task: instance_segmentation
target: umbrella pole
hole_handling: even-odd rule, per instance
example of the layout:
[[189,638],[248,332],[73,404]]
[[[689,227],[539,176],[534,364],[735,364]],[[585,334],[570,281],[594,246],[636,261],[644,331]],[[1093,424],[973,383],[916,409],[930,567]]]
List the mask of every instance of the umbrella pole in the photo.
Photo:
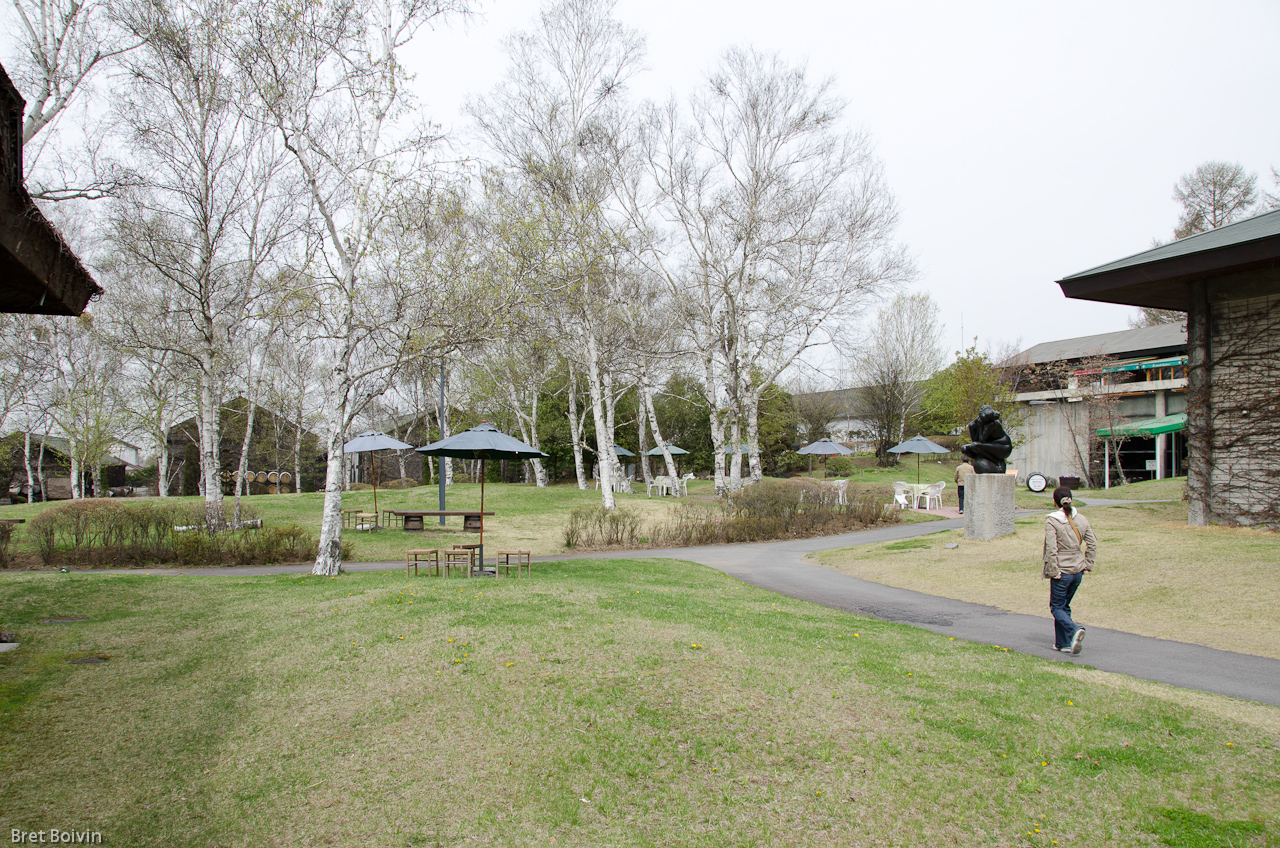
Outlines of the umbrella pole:
[[373,500],[375,520],[375,528],[380,523],[380,513],[378,512],[377,495],[377,474],[375,458],[375,452],[370,450],[371,464],[371,475],[373,487]]
[[480,532],[479,555],[479,563],[482,575],[483,577],[484,553],[484,515],[485,493],[485,473],[486,457],[482,454],[481,461],[481,490],[480,513]]
[[[920,467],[920,454],[917,454],[917,484],[920,485],[920,474],[921,476]],[[375,494],[376,492],[376,484],[375,486]]]

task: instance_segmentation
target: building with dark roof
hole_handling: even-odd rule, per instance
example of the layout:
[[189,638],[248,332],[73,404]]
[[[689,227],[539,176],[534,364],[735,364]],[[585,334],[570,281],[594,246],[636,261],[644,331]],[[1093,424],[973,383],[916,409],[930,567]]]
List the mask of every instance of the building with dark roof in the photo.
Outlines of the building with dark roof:
[[102,294],[102,290],[34,203],[24,186],[22,127],[25,102],[0,65],[0,312],[72,316],[82,314],[90,300]]
[[1066,297],[1187,312],[1186,412],[1187,416],[1189,522],[1195,526],[1212,522],[1280,526],[1280,362],[1280,211],[1274,211],[1133,255],[1057,281]]
[[1018,354],[1014,362],[1023,375],[1017,396],[1023,423],[1009,466],[1024,476],[1038,471],[1051,477],[1076,476],[1095,486],[1107,486],[1121,479],[1131,482],[1185,474],[1186,329],[1182,321],[1147,327],[1042,343]]

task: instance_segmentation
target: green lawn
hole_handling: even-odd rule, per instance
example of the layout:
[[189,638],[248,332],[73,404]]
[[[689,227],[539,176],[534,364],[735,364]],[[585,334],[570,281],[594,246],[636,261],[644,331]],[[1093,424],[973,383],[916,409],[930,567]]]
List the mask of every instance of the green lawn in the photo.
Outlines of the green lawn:
[[[22,649],[0,655],[0,826],[33,830],[55,826],[97,830],[110,845],[554,845],[558,846],[993,845],[1009,846],[1274,845],[1280,832],[1280,710],[1136,681],[850,615],[764,592],[698,565],[637,560],[561,562],[536,566],[531,580],[406,579],[398,574],[241,578],[36,574],[0,575],[0,628],[19,633]],[[82,657],[107,658],[102,664],[68,664]]]

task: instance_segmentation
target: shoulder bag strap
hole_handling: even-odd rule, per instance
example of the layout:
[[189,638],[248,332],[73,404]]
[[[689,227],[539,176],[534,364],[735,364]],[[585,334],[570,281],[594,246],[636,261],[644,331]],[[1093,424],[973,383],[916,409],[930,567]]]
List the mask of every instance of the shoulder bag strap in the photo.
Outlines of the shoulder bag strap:
[[1070,515],[1066,515],[1067,519],[1074,532],[1078,540],[1078,544],[1082,546],[1083,544],[1083,539],[1081,534]]

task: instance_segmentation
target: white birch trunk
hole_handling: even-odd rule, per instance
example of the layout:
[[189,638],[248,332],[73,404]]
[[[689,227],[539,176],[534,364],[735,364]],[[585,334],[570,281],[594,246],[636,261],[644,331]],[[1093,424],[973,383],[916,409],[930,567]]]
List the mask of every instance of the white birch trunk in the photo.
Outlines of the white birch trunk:
[[643,479],[647,491],[653,483],[653,477],[650,470],[646,454],[648,446],[648,419],[647,408],[642,399],[642,390],[638,389],[637,418],[638,440],[638,456],[637,461],[641,469]]
[[215,369],[211,352],[205,351],[202,356],[203,375],[200,381],[199,398],[199,422],[201,489],[205,502],[207,528],[212,531],[223,523],[222,491],[218,479],[220,465],[219,426],[219,408],[210,381]]
[[321,530],[317,558],[311,573],[320,576],[335,576],[340,573],[342,564],[341,543],[342,522],[341,517],[343,486],[346,475],[344,466],[345,456],[342,449],[345,426],[348,387],[345,378],[345,369],[339,368],[333,379],[339,388],[330,392],[329,397],[333,407],[330,411],[327,423],[327,469],[324,492]]
[[31,462],[31,445],[30,430],[28,426],[24,431],[24,462],[27,485],[27,502],[30,503],[34,502],[33,498],[35,487]]
[[577,376],[572,360],[568,365],[568,414],[570,426],[572,446],[578,488],[585,491],[588,487],[588,479],[583,454],[583,442],[582,438],[583,420],[579,415],[577,401]]
[[718,400],[718,384],[715,377],[714,365],[711,353],[707,352],[703,354],[704,376],[704,389],[709,407],[709,421],[713,446],[713,462],[715,493],[720,497],[728,492],[725,463],[725,440],[724,421],[719,409]]
[[82,495],[81,469],[78,448],[75,438],[69,437],[68,439],[70,471],[69,469],[71,497],[73,500],[80,499]]
[[616,507],[613,487],[616,458],[612,448],[612,430],[608,428],[604,406],[604,395],[598,357],[598,348],[594,336],[588,332],[586,336],[586,346],[588,373],[588,384],[596,432],[596,438],[598,478],[602,495],[602,506],[611,510]]
[[43,461],[46,445],[44,438],[42,437],[37,458],[36,473],[40,484],[41,494],[41,502],[48,502],[48,495],[47,476],[43,465]]
[[233,526],[239,527],[241,519],[241,507],[242,495],[247,493],[248,456],[256,414],[256,405],[251,400],[245,399],[248,406],[246,414],[246,430],[242,442],[234,493]]
[[[513,381],[506,381],[506,390],[511,409],[515,412],[522,439],[527,444],[536,449],[540,449],[537,430],[538,394],[536,390],[532,393],[531,410],[526,413],[519,401]],[[547,470],[540,458],[532,458],[527,461],[532,468],[536,487],[546,488],[549,482]]]
[[613,448],[614,436],[616,429],[616,396],[614,390],[614,380],[612,372],[601,369],[602,394],[605,408],[605,418],[609,439],[609,445],[606,455],[609,459],[614,479],[617,483],[619,489],[630,493],[634,491],[630,482],[626,477],[621,459]]
[[760,396],[759,392],[751,392],[746,399],[746,404],[748,455],[750,479],[754,484],[760,482],[763,478],[762,464],[760,459],[758,409],[759,411]]
[[170,461],[170,455],[168,439],[169,427],[162,426],[158,431],[157,472],[157,496],[161,498],[167,498],[169,494],[168,478]]
[[665,462],[668,475],[674,478],[677,474],[677,469],[673,456],[670,452],[668,445],[661,432],[654,405],[652,388],[645,379],[641,386],[643,394],[643,401],[648,412],[648,416],[656,443],[662,452]]
[[738,492],[742,487],[742,458],[741,447],[743,442],[740,417],[730,410],[730,433],[733,452],[730,458],[730,470],[728,483],[730,492]]

